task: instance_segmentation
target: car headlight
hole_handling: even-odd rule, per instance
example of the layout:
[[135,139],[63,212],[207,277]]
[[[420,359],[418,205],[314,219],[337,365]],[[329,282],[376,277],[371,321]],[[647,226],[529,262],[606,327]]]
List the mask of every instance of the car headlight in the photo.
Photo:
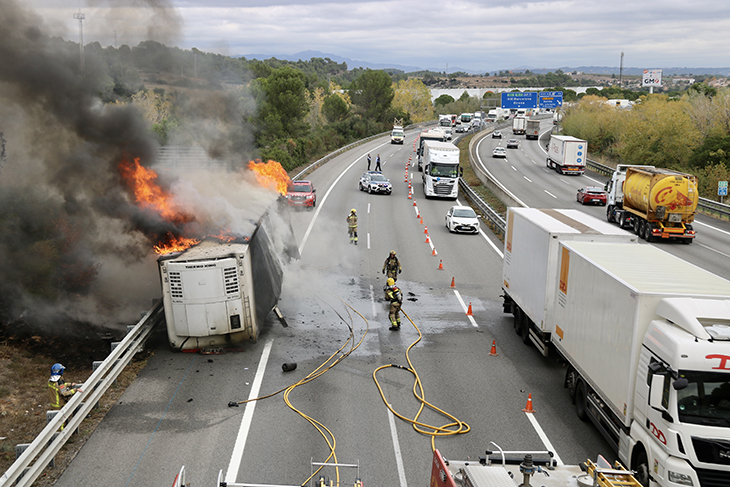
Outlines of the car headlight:
[[693,486],[692,478],[688,475],[681,473],[676,472],[669,470],[668,473],[668,481],[681,485],[689,486]]

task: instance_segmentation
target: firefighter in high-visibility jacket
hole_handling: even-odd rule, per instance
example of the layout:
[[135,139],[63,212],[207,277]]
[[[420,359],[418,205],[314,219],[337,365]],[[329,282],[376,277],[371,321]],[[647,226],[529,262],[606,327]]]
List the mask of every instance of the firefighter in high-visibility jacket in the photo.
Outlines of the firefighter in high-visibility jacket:
[[76,383],[66,383],[62,376],[66,368],[62,364],[56,363],[51,368],[51,375],[48,382],[48,386],[50,398],[50,405],[52,409],[61,409],[71,397],[77,392]]
[[348,230],[349,237],[350,239],[350,243],[357,245],[358,238],[357,233],[357,218],[356,209],[351,209],[351,211],[347,218]]
[[383,266],[382,272],[384,275],[387,271],[387,278],[391,278],[396,282],[398,274],[402,272],[401,264],[396,256],[396,250],[391,250],[389,255],[386,259]]
[[393,278],[388,278],[386,282],[387,286],[385,294],[387,299],[390,303],[389,317],[391,324],[390,331],[400,331],[400,312],[403,299],[401,290],[396,286]]

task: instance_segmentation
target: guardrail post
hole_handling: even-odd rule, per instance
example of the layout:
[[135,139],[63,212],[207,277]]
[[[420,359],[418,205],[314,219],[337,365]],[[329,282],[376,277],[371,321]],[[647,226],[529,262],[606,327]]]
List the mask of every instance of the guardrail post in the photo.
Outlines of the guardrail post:
[[[31,444],[24,443],[22,444],[17,444],[15,448],[15,459],[17,460],[23,453]],[[53,457],[47,466],[51,467],[55,467],[55,457]],[[18,477],[18,481],[23,477],[29,468],[25,468],[22,474]]]

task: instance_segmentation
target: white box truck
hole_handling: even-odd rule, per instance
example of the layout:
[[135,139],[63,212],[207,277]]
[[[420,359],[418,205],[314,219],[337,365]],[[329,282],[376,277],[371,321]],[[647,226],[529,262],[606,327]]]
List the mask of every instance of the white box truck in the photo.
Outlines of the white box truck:
[[551,135],[548,150],[546,165],[561,174],[584,174],[587,155],[587,141],[570,136],[556,135]]
[[523,116],[517,115],[513,120],[513,124],[512,131],[513,129],[513,134],[517,135],[521,135],[525,134],[527,125],[527,118]]
[[422,179],[424,195],[427,197],[438,197],[456,199],[458,196],[460,170],[459,161],[460,149],[451,143],[428,140],[423,145],[424,156],[423,160],[424,162]]
[[514,329],[526,344],[532,342],[544,356],[548,355],[551,334],[554,330],[553,309],[558,271],[559,245],[560,241],[597,241],[638,242],[638,237],[583,212],[571,209],[544,209],[508,207],[502,279],[503,301],[503,311],[514,315]]
[[525,130],[526,139],[532,139],[537,140],[539,136],[540,126],[540,120],[536,119],[528,119],[526,123],[526,132]]
[[643,485],[711,487],[730,486],[730,282],[651,245],[595,242],[561,241],[559,273],[554,310],[555,332],[551,335],[554,346],[568,363],[565,382],[581,419],[589,418],[618,451],[619,459],[632,470]]

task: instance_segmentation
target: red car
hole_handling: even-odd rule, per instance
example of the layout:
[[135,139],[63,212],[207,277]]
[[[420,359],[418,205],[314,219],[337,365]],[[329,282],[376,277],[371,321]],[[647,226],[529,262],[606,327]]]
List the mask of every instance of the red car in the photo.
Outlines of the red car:
[[588,203],[593,203],[598,204],[604,206],[607,204],[607,193],[602,188],[598,187],[585,187],[578,190],[576,198],[577,201],[584,205]]
[[311,182],[312,181],[302,180],[300,181],[291,181],[291,182],[288,188],[286,198],[289,206],[294,207],[305,207],[312,210],[316,205],[316,191]]

